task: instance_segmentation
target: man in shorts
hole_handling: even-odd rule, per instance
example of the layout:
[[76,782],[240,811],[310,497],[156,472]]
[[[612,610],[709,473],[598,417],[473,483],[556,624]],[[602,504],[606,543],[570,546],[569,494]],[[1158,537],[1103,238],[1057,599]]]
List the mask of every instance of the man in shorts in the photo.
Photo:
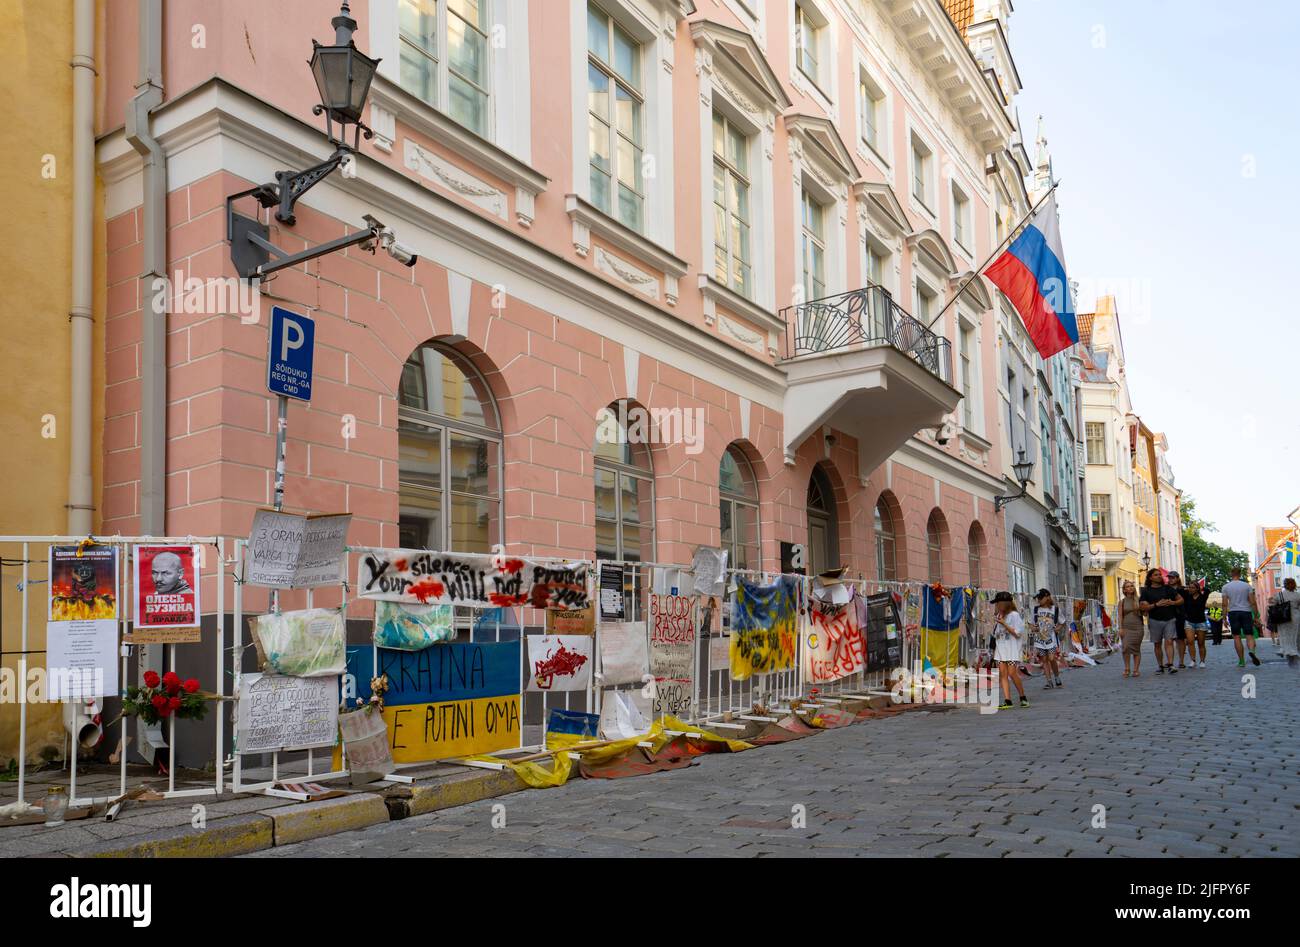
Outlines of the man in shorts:
[[1242,642],[1245,638],[1251,661],[1257,666],[1261,663],[1255,653],[1256,643],[1256,615],[1258,610],[1255,592],[1252,586],[1242,580],[1242,570],[1234,567],[1231,571],[1231,580],[1223,586],[1222,593],[1223,601],[1239,662],[1239,667],[1245,667],[1245,657]]

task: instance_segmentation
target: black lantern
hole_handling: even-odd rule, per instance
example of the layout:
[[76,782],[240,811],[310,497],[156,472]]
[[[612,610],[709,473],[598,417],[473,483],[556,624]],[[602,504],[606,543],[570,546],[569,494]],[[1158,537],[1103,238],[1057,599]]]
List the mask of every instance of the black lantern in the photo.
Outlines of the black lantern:
[[[362,132],[368,140],[373,134],[360,121],[379,59],[373,59],[357,49],[352,39],[358,23],[350,16],[349,3],[344,0],[339,14],[330,21],[336,32],[335,45],[323,46],[313,39],[313,56],[309,63],[322,103],[312,109],[315,115],[325,114],[327,118],[327,134],[331,140],[345,145],[346,125],[356,125],[353,146],[357,148]],[[335,137],[333,125],[336,121],[340,126],[339,136]]]
[[1020,493],[1012,495],[994,497],[995,511],[999,511],[1008,504],[1027,495],[1028,484],[1032,475],[1034,465],[1032,460],[1026,460],[1025,452],[1022,447],[1018,452],[1019,460],[1012,464],[1013,473],[1020,485]]

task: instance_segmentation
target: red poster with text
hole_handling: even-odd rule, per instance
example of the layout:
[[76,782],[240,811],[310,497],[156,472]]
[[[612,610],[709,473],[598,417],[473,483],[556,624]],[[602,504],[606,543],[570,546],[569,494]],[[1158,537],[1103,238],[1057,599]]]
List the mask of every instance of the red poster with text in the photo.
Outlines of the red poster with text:
[[199,590],[200,586],[200,560],[198,547],[185,545],[138,545],[134,550],[135,573],[135,608],[134,623],[136,629],[194,627],[200,624]]

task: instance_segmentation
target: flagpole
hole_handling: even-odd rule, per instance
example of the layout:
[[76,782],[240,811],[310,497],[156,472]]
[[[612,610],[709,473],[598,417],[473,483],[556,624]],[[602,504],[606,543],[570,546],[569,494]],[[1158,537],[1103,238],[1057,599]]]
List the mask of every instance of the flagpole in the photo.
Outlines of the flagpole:
[[956,301],[981,273],[1003,250],[1013,239],[1022,226],[1033,217],[1037,211],[1060,185],[1061,180],[1057,180],[1017,225],[1009,231],[1008,235],[962,285],[952,297],[926,326],[928,331]]

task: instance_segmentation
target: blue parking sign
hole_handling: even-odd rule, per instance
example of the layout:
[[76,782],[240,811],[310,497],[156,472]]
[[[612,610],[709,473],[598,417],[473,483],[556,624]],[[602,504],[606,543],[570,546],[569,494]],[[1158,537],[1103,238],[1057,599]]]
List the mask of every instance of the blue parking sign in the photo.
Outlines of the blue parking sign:
[[314,321],[310,318],[277,306],[272,309],[269,333],[267,387],[272,393],[306,401],[310,401],[311,393],[314,338]]

